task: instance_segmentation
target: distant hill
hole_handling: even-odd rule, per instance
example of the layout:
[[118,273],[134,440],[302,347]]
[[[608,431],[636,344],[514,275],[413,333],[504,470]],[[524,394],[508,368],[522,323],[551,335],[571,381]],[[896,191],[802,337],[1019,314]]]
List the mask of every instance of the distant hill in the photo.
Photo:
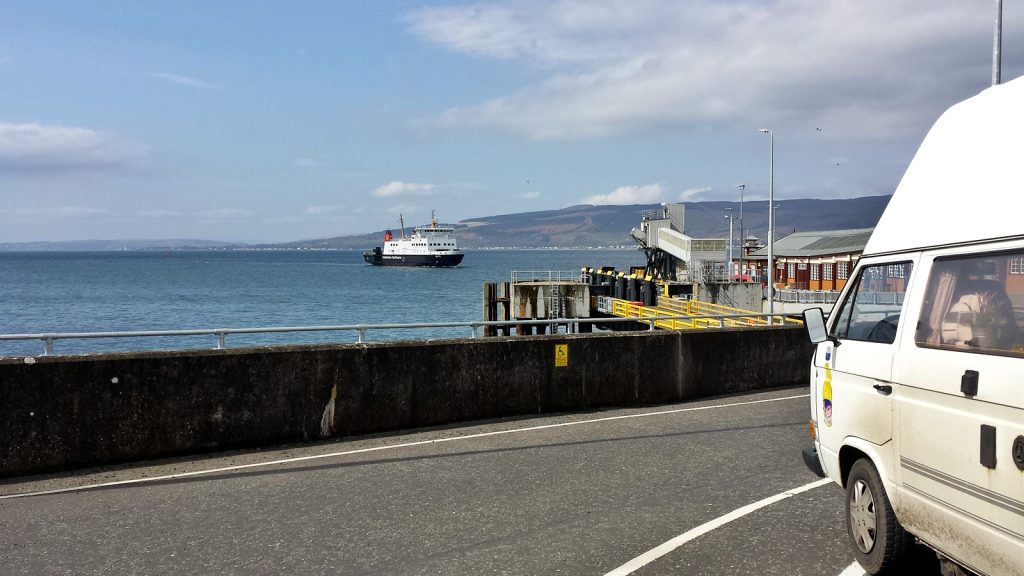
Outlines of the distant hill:
[[[467,219],[456,224],[456,233],[460,247],[466,248],[517,247],[522,248],[557,247],[562,248],[634,245],[628,232],[640,223],[642,211],[660,209],[660,204],[636,205],[577,205],[558,210],[518,213]],[[804,199],[776,201],[776,238],[798,231],[834,230],[875,227],[891,196],[870,196],[861,198],[829,200]],[[724,238],[728,236],[729,224],[725,216],[730,208],[735,216],[734,233],[739,236],[739,202],[687,202],[686,207],[685,233],[696,238]],[[277,248],[364,249],[382,244],[382,230],[374,233],[268,245]],[[744,228],[747,235],[754,234],[763,240],[767,237],[768,201],[744,202]]]
[[[455,224],[459,245],[464,248],[490,248],[503,247],[536,248],[550,247],[565,248],[634,246],[628,232],[640,223],[642,211],[660,209],[660,204],[635,205],[578,205],[556,210],[517,213],[467,219]],[[199,240],[96,240],[65,242],[0,243],[0,251],[103,251],[136,250],[239,249],[263,248],[284,249],[336,249],[365,250],[382,244],[382,231],[372,233],[272,244],[251,245]],[[777,239],[796,231],[834,230],[875,227],[891,196],[870,196],[861,198],[829,200],[804,199],[776,201]],[[726,238],[729,227],[725,216],[730,208],[736,217],[734,234],[739,235],[739,202],[687,202],[686,207],[685,233],[695,238]],[[747,235],[753,234],[764,240],[767,236],[767,201],[744,202],[744,228]]]
[[190,250],[227,249],[245,246],[243,244],[201,240],[179,239],[168,239],[166,240],[95,240],[7,243],[0,243],[0,251],[110,251],[133,250]]

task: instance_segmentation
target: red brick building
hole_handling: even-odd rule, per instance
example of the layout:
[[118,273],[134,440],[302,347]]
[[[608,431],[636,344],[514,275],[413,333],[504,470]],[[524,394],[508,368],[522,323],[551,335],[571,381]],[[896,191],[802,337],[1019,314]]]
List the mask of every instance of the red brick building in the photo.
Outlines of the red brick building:
[[[873,228],[831,231],[797,232],[775,241],[773,249],[775,264],[772,268],[774,285],[779,288],[834,291],[842,290],[867,243]],[[766,264],[768,249],[764,247],[750,254],[746,259],[762,268]]]

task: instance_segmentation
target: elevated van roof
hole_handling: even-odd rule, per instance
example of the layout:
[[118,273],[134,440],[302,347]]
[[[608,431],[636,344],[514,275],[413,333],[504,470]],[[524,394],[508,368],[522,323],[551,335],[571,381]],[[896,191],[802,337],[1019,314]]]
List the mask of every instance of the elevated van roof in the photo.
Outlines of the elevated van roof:
[[865,255],[915,250],[934,246],[951,245],[981,240],[1024,235],[1024,218],[1019,210],[1024,198],[1024,76],[1007,83],[989,88],[977,95],[951,107],[938,119],[921,144],[865,248]]

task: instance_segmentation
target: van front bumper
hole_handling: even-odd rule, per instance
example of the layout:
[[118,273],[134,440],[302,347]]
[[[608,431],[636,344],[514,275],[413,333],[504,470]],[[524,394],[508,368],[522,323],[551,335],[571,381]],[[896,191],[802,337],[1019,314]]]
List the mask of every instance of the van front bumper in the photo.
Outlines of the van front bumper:
[[802,455],[805,465],[820,478],[825,478],[826,476],[817,453],[816,447],[802,449]]

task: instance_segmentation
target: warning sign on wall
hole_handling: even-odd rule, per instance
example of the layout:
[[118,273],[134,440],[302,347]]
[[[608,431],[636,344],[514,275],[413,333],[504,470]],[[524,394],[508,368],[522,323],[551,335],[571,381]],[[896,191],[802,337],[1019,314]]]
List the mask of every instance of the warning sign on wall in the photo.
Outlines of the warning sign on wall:
[[568,364],[568,344],[555,344],[555,367],[566,367]]

